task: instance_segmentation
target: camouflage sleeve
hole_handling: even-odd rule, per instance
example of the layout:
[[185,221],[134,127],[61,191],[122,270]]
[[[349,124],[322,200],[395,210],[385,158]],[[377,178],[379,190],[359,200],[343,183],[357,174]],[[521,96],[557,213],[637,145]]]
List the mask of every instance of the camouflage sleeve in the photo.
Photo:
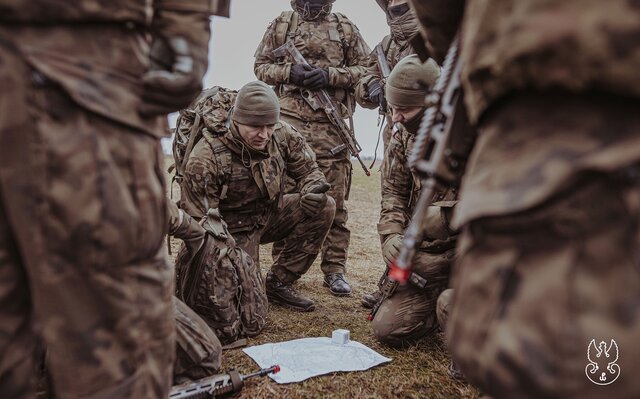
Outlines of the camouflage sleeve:
[[442,64],[447,51],[458,29],[462,19],[465,4],[465,0],[411,0],[410,2],[415,11],[421,26],[421,33],[427,44],[431,57],[435,59],[439,64]]
[[214,156],[210,147],[205,140],[200,140],[193,150],[187,163],[184,174],[185,175],[182,193],[181,208],[194,218],[199,219],[206,215],[208,208],[218,208],[220,200],[220,193],[224,177],[223,172],[218,170],[214,161]]
[[366,71],[371,51],[369,47],[354,24],[352,24],[354,35],[346,50],[345,67],[328,67],[329,77],[329,85],[333,87],[350,88],[354,87]]
[[196,238],[203,237],[205,233],[204,228],[193,218],[184,211],[179,208],[174,202],[167,198],[167,205],[169,225],[168,228],[168,234],[176,238],[184,240],[188,240]]
[[254,73],[258,79],[270,85],[276,85],[288,83],[292,63],[288,62],[278,63],[271,53],[276,48],[275,37],[276,19],[270,23],[254,55],[255,59],[254,66]]
[[195,48],[198,52],[197,56],[206,57],[208,50],[208,44],[210,36],[210,31],[209,16],[218,11],[214,9],[214,5],[221,1],[219,0],[157,0],[153,1],[154,7],[153,30],[160,33],[164,36],[176,36],[183,37],[189,41]]
[[285,158],[287,171],[287,175],[295,181],[297,186],[302,194],[306,193],[310,189],[320,183],[326,182],[326,178],[319,168],[315,160],[315,154],[301,134],[285,122],[281,122],[283,126],[280,130],[287,144],[288,151]]
[[406,152],[405,146],[401,140],[401,134],[397,131],[390,140],[383,164],[383,175],[381,209],[380,218],[377,228],[383,242],[389,234],[402,234],[408,224],[410,216],[409,211],[409,203],[412,190],[412,185],[413,179],[410,171],[407,165]]
[[370,102],[368,95],[368,86],[370,82],[377,79],[381,80],[381,73],[377,61],[377,57],[375,52],[371,52],[368,58],[366,70],[362,77],[359,80],[354,89],[354,93],[357,103],[364,108],[371,109],[375,109],[380,105],[376,102]]

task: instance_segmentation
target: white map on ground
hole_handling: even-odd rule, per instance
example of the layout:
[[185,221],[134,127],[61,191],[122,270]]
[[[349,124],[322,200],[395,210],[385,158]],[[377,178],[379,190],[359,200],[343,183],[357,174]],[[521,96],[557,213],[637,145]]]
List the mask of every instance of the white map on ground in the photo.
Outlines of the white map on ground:
[[351,341],[345,344],[333,344],[331,338],[319,337],[317,338],[306,338],[278,343],[260,345],[242,349],[250,357],[262,368],[270,367],[276,364],[280,366],[280,372],[268,376],[278,383],[283,384],[302,381],[312,377],[339,371],[362,371],[393,360],[383,356],[359,342]]

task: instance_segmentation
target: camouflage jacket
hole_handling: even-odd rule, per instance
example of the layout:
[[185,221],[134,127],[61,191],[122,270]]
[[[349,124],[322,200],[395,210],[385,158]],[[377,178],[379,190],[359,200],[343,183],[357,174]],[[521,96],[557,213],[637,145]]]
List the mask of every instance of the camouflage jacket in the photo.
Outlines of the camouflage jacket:
[[[328,121],[322,110],[313,110],[305,101],[297,90],[297,86],[289,84],[289,78],[292,62],[290,58],[282,59],[273,57],[272,51],[282,45],[287,40],[291,39],[309,64],[327,69],[329,73],[329,86],[327,90],[337,105],[342,104],[352,106],[340,107],[339,111],[345,116],[353,112],[355,105],[352,96],[353,88],[365,71],[370,49],[360,34],[357,27],[344,14],[332,13],[321,21],[310,22],[304,21],[294,12],[283,12],[279,17],[272,21],[256,51],[254,69],[257,78],[270,85],[274,85],[281,102],[281,113],[308,121]],[[281,34],[282,30],[288,31],[287,35]]]
[[325,182],[325,178],[315,162],[315,156],[302,136],[288,124],[281,122],[277,124],[271,140],[264,151],[255,151],[246,145],[232,127],[227,131],[215,135],[206,130],[202,131],[205,137],[195,145],[187,163],[180,207],[193,217],[199,219],[211,208],[218,208],[228,225],[230,232],[248,231],[264,226],[272,210],[280,205],[286,182],[285,174],[292,178],[298,185],[301,193],[305,193],[319,183]]
[[206,52],[209,38],[209,14],[228,12],[229,0],[128,0],[85,0],[0,0],[0,35],[14,41],[31,67],[43,76],[59,85],[79,104],[88,110],[155,136],[165,135],[168,131],[165,118],[151,117],[142,117],[137,111],[142,100],[141,76],[149,69],[149,31],[158,32],[164,35],[177,35],[187,38],[194,46],[194,51]]
[[[467,167],[461,197],[453,222],[455,227],[483,217],[507,215],[533,208],[567,187],[585,170],[613,171],[640,160],[640,144],[622,120],[624,115],[611,117],[618,120],[615,127],[601,113],[608,107],[625,114],[623,102],[629,107],[640,94],[640,49],[633,37],[640,37],[640,8],[628,0],[614,0],[604,3],[591,0],[523,0],[449,1],[439,0],[421,1],[411,0],[426,36],[427,47],[436,60],[442,60],[452,37],[462,23],[462,59],[465,64],[462,74],[466,105],[471,119],[476,122],[486,109],[508,94],[513,94],[508,101],[500,102],[501,109],[508,109],[510,119],[525,118],[533,120],[541,117],[528,114],[527,109],[540,109],[554,105],[555,109],[540,114],[552,119],[554,113],[567,114],[563,109],[569,100],[593,112],[585,112],[583,121],[595,126],[561,126],[561,122],[553,129],[518,131],[508,135],[502,134],[489,119],[482,121],[483,132],[479,136]],[[583,100],[570,99],[574,92]],[[547,89],[559,89],[550,94]]]
[[[385,154],[385,160],[383,167],[382,197],[380,218],[377,228],[383,244],[390,235],[397,234],[403,234],[409,223],[421,190],[421,183],[419,178],[413,174],[408,165],[408,157],[413,147],[415,140],[415,135],[410,133],[399,124],[396,124],[391,140]],[[435,193],[432,199],[432,206],[440,207],[439,217],[433,218],[427,223],[425,241],[423,248],[431,246],[438,247],[442,244],[441,239],[434,243],[429,237],[435,235],[440,237],[450,235],[445,241],[454,238],[454,232],[449,230],[446,212],[446,208],[451,208],[455,207],[456,191],[452,189]],[[429,230],[434,231],[436,228],[440,233],[430,235]],[[444,235],[440,232],[444,230]]]
[[37,22],[61,24],[79,22],[84,23],[88,22],[101,23],[108,22],[132,23],[144,26],[149,25],[157,15],[169,10],[180,12],[197,12],[209,15],[229,16],[230,0],[157,0],[153,1],[143,0],[23,0],[0,0],[0,21],[14,23],[19,22],[32,23]]
[[593,0],[487,0],[483,1],[447,0],[434,0],[426,1],[412,0],[433,58],[441,62],[449,44],[462,20],[462,57],[465,64],[463,73],[466,101],[471,121],[476,122],[484,111],[501,97],[518,90],[560,88],[572,91],[598,90],[636,97],[640,96],[640,49],[637,42],[640,35],[640,7],[636,1],[622,0],[601,1]]

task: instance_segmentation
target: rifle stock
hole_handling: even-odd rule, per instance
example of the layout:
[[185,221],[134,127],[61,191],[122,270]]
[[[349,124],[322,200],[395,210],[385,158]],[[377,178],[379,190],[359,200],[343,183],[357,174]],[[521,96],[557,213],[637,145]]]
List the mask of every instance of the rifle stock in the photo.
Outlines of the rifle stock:
[[[345,149],[358,160],[366,175],[370,177],[370,172],[359,156],[362,149],[356,139],[354,132],[352,132],[341,117],[326,90],[322,89],[312,91],[304,88],[299,88],[302,97],[311,107],[314,110],[322,109],[331,123],[336,129],[339,136],[344,144],[333,149],[331,152],[334,156]],[[289,55],[296,64],[309,65],[305,59],[290,39],[284,44],[272,52],[275,57],[284,57]]]

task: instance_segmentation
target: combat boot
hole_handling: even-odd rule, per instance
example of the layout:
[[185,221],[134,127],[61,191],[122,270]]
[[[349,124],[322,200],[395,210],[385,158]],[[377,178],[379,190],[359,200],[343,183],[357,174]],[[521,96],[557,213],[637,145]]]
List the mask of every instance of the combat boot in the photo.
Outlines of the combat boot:
[[315,309],[315,305],[312,300],[301,295],[293,288],[291,283],[285,283],[278,279],[272,272],[268,272],[266,278],[266,291],[269,302],[278,304],[282,306],[293,310],[305,312],[312,311]]
[[382,296],[382,292],[380,290],[376,290],[376,291],[370,294],[364,294],[361,301],[362,306],[366,308],[372,309],[378,302]]
[[329,288],[331,293],[335,296],[347,296],[351,294],[351,288],[345,279],[343,273],[332,273],[325,275],[323,285]]

